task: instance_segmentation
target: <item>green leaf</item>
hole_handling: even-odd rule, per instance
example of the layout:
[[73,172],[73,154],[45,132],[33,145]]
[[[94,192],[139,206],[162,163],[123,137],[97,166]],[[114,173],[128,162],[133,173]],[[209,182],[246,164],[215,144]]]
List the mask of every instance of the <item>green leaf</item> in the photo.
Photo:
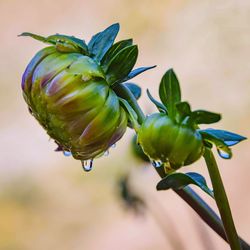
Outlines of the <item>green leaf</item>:
[[200,130],[200,133],[203,134],[208,134],[213,136],[221,140],[228,146],[233,146],[246,139],[248,139],[247,138],[238,134],[223,130],[211,129],[212,128],[208,129]]
[[225,159],[229,159],[232,157],[232,153],[230,148],[228,147],[233,146],[246,139],[246,137],[227,131],[223,130],[211,129],[205,129],[203,130],[199,130],[200,133],[205,141],[215,144],[215,145],[217,148],[218,153],[220,156],[221,157]]
[[141,67],[134,70],[130,72],[128,76],[124,79],[121,81],[123,82],[127,81],[146,71],[156,67],[156,65],[152,66],[146,67]]
[[194,123],[199,124],[209,124],[217,122],[221,119],[221,115],[217,113],[215,113],[203,110],[196,110],[191,113],[191,117],[190,118]]
[[66,42],[70,43],[75,46],[81,47],[83,49],[87,49],[87,47],[84,41],[80,39],[73,36],[62,35],[60,34],[56,34],[54,35],[48,36],[47,39],[48,42],[55,43],[59,41],[57,40],[61,40],[62,42]]
[[161,103],[155,99],[154,98],[150,93],[148,89],[147,90],[147,94],[149,98],[155,105],[160,112],[163,112],[167,114],[168,113],[166,107]]
[[105,31],[100,32],[93,36],[88,44],[88,48],[91,54],[95,56],[94,57],[97,61],[101,61],[103,57],[109,49],[113,44],[116,37],[119,31],[119,27],[120,28],[118,23],[116,23],[103,30]]
[[186,174],[182,173],[175,173],[177,172],[170,174],[161,180],[157,185],[157,190],[166,190],[171,188],[175,190],[177,190],[182,189],[188,185],[192,184],[197,186],[213,198],[214,198],[213,191],[208,188],[205,178],[201,175],[197,173],[193,172],[187,173]]
[[137,84],[131,83],[125,83],[126,87],[130,88],[129,89],[137,100],[140,98],[141,94],[141,89]]
[[178,112],[179,116],[179,121],[182,122],[186,117],[190,116],[191,112],[191,108],[188,102],[178,102],[180,103],[176,103],[176,108]]
[[[47,38],[42,36],[38,35],[28,32],[24,32],[19,35],[20,36],[25,36],[32,37],[32,38],[42,42],[47,43]],[[53,44],[55,44],[54,42]]]
[[179,83],[177,78],[173,70],[174,69],[169,69],[164,75],[161,80],[159,90],[159,95],[162,102],[167,108],[170,118],[175,119],[176,111],[176,103],[180,102],[181,100],[181,92]]
[[39,41],[41,41],[45,43],[54,45],[58,47],[60,51],[60,49],[66,51],[64,52],[78,51],[84,54],[88,54],[88,50],[87,46],[84,41],[73,36],[69,36],[65,35],[57,34],[46,37],[45,37],[27,32],[25,32],[20,35],[21,36],[28,36],[33,38]]
[[112,46],[107,52],[104,56],[101,61],[101,64],[103,68],[103,69],[105,73],[107,69],[109,65],[109,64],[114,57],[124,48],[132,45],[133,41],[132,39],[126,39],[128,40],[123,40],[118,42],[113,45]]
[[123,79],[127,76],[134,66],[136,62],[138,54],[138,48],[136,45],[132,45],[124,48],[113,58],[108,67],[106,73],[106,78],[107,82],[111,85]]
[[231,159],[232,155],[232,151],[231,150],[228,146],[224,141],[223,139],[214,134],[209,131],[205,130],[199,130],[200,135],[201,134],[204,141],[208,143],[208,145],[212,143],[213,144],[216,146],[219,156],[224,159]]

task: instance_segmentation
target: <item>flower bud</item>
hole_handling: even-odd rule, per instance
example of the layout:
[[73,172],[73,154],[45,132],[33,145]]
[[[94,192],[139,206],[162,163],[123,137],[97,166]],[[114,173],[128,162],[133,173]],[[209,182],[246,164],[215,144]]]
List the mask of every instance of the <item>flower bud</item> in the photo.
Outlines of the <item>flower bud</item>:
[[[123,83],[141,73],[155,67],[141,67],[132,71],[137,59],[138,53],[138,46],[133,44],[132,38],[114,43],[116,37],[119,31],[119,24],[117,23],[110,26],[103,31],[96,34],[92,37],[87,45],[84,40],[71,36],[57,34],[45,37],[27,32],[22,33],[21,36],[28,36],[45,43],[52,45],[43,49],[37,53],[28,65],[23,75],[22,82],[23,95],[30,111],[47,132],[51,138],[53,138],[58,145],[57,151],[64,151],[66,156],[72,154],[74,158],[81,160],[86,171],[92,168],[93,158],[103,154],[122,137],[126,130],[131,108],[125,99],[128,97],[123,97],[119,91],[119,87]],[[137,95],[140,88],[133,86]],[[89,166],[86,160],[90,160]]]
[[163,163],[169,163],[172,169],[177,169],[183,166],[188,165],[196,161],[200,158],[203,153],[204,148],[201,135],[198,132],[184,124],[177,124],[164,113],[156,113],[147,117],[143,123],[138,133],[138,142],[142,148],[145,154],[153,161],[160,161]]
[[23,95],[28,105],[31,112],[38,121],[46,130],[50,137],[53,138],[62,150],[71,152],[74,158],[82,160],[92,159],[97,156],[104,153],[108,148],[121,138],[125,132],[127,125],[127,116],[125,111],[120,105],[118,97],[107,82],[105,78],[105,74],[99,64],[90,57],[76,52],[64,53],[58,50],[55,45],[43,49],[36,54],[27,67],[23,75],[22,82]]

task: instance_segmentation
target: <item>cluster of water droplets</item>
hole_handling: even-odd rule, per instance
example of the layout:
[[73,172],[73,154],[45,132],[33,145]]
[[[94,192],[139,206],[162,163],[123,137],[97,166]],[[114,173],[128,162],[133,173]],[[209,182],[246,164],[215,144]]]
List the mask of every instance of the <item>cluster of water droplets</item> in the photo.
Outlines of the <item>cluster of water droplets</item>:
[[[83,170],[87,172],[91,171],[93,167],[93,159],[89,160],[83,160],[81,161]],[[62,151],[64,156],[68,157],[72,156],[72,153],[70,151],[64,150],[63,150],[61,146],[57,146],[59,147],[54,151]],[[103,155],[104,156],[108,156],[109,154],[109,150],[106,150]],[[115,148],[116,146],[116,144],[114,144],[109,148]]]

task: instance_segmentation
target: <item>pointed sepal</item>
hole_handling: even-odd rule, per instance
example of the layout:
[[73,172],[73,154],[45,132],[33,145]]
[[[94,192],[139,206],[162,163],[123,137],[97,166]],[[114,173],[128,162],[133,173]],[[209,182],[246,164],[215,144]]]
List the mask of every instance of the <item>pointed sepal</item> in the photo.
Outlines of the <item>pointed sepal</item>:
[[231,159],[232,155],[232,151],[229,147],[233,146],[246,139],[246,137],[227,131],[223,130],[211,129],[206,129],[202,130],[199,130],[199,132],[202,136],[203,139],[205,143],[206,144],[211,147],[214,144],[216,146],[219,156],[224,159]]
[[180,102],[181,100],[181,92],[179,82],[175,73],[173,69],[169,69],[164,75],[161,80],[159,90],[159,95],[162,102],[167,108],[169,115],[170,119],[175,119],[176,113],[177,112],[176,107],[176,103]]
[[217,151],[220,157],[224,159],[231,159],[232,157],[232,152],[230,148],[228,147],[235,145],[246,138],[242,136],[232,133],[228,131],[211,129],[206,129],[202,130],[199,130],[199,132],[202,136],[205,145],[209,147],[212,147],[212,145],[216,145]]
[[88,49],[91,55],[99,62],[101,61],[103,57],[113,44],[116,37],[119,31],[120,27],[118,23],[116,23],[103,30],[105,31],[100,32],[93,36],[88,44]]
[[19,35],[20,36],[28,36],[39,41],[49,44],[54,45],[58,51],[63,52],[79,52],[87,56],[88,52],[87,46],[84,41],[73,36],[69,36],[65,35],[57,34],[46,37],[45,37],[35,34],[27,32],[25,32]]
[[210,129],[199,130],[200,133],[205,136],[205,135],[209,135],[222,141],[228,146],[233,146],[244,140],[248,139],[247,138],[241,135],[231,132],[225,130],[221,130],[215,129],[210,128]]
[[207,111],[203,110],[195,110],[197,111],[193,111],[190,116],[190,120],[196,124],[210,124],[215,123],[221,120],[221,116],[220,114]]
[[156,67],[156,65],[152,66],[146,67],[141,67],[131,71],[128,76],[124,79],[121,81],[123,82],[127,81],[146,71],[152,69]]
[[101,61],[101,65],[104,71],[105,72],[106,72],[109,65],[113,58],[122,50],[127,47],[132,45],[133,44],[133,40],[131,39],[126,39],[128,40],[123,40],[118,42],[113,45],[112,46],[107,52],[104,56]]
[[115,83],[119,82],[127,76],[135,65],[138,55],[138,49],[137,45],[133,45],[124,48],[113,58],[108,66],[106,73],[106,79],[109,84],[112,85]]
[[160,112],[162,112],[168,114],[167,109],[164,105],[155,99],[151,94],[147,88],[147,94],[152,103],[154,103],[157,108],[159,111]]

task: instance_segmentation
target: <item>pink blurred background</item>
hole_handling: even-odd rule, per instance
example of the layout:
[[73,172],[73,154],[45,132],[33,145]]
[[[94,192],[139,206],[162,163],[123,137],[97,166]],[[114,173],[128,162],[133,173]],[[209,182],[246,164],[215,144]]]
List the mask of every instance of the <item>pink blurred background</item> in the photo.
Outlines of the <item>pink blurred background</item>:
[[[140,50],[137,66],[147,66],[157,64],[157,68],[134,80],[143,88],[143,95],[140,103],[146,113],[152,113],[154,109],[144,93],[147,87],[156,97],[160,79],[166,69],[173,67],[179,77],[184,99],[190,101],[195,109],[200,108],[223,113],[223,121],[213,126],[230,130],[249,137],[250,107],[250,48],[250,2],[245,0],[199,1],[194,0],[168,1],[111,0],[105,1],[82,1],[78,0],[66,1],[56,1],[0,0],[1,47],[0,76],[0,110],[1,114],[0,135],[0,250],[47,250],[52,249],[69,250],[105,250],[198,249],[228,249],[227,245],[205,225],[190,208],[171,191],[157,193],[155,188],[158,178],[150,166],[146,169],[137,167],[144,165],[133,157],[129,145],[133,132],[129,131],[107,157],[95,160],[93,172],[87,173],[82,171],[80,162],[54,152],[55,145],[29,113],[22,97],[20,85],[22,73],[35,52],[45,45],[29,38],[17,37],[20,33],[27,31],[45,35],[60,33],[81,37],[88,41],[93,34],[116,22],[121,23],[121,29],[118,39],[133,38]],[[234,148],[234,158],[229,161],[218,159],[238,231],[241,236],[250,242],[250,198],[249,194],[250,182],[249,152],[250,142],[246,141]],[[122,202],[117,195],[117,180],[128,171],[132,171],[131,184],[136,192],[149,204],[149,211],[138,217],[123,208]],[[201,159],[198,163],[183,170],[199,171],[208,178],[204,163]],[[207,195],[200,194],[214,207],[214,203]]]

